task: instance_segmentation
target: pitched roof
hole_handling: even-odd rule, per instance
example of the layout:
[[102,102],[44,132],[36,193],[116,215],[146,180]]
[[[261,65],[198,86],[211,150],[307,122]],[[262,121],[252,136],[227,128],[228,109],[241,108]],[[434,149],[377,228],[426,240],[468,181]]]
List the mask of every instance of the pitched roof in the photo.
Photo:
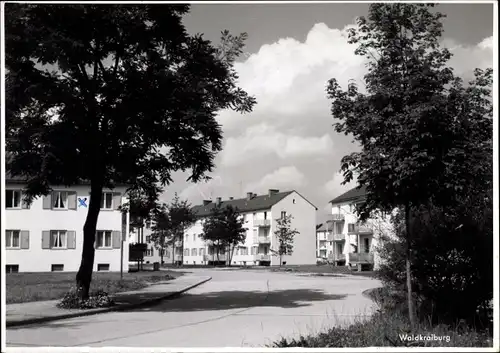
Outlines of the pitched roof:
[[[230,205],[231,206],[238,209],[239,212],[249,212],[270,209],[274,205],[289,195],[297,191],[291,190],[293,191],[279,192],[275,193],[271,195],[268,194],[264,195],[257,195],[250,199],[245,198],[221,201],[220,206],[223,208]],[[206,205],[196,205],[191,208],[198,217],[202,217],[209,216],[212,212],[215,206],[215,202],[211,202]]]
[[366,194],[366,187],[364,186],[358,187],[360,186],[358,186],[344,193],[330,201],[330,203],[334,204],[345,203],[349,201],[355,201],[363,199]]

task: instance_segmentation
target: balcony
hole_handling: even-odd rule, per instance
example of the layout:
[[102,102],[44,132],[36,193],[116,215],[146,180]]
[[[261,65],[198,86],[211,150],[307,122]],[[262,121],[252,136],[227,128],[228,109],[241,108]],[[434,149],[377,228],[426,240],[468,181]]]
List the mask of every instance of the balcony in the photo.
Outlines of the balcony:
[[270,227],[270,220],[268,219],[254,219],[253,221],[253,225],[256,227]]
[[345,239],[345,234],[328,234],[328,241],[344,241]]
[[345,215],[343,214],[338,213],[334,213],[333,215],[332,213],[332,220],[335,221],[344,221],[345,219]]
[[261,254],[257,254],[253,256],[254,261],[270,261],[271,259],[270,255]]
[[373,234],[373,231],[369,226],[365,225],[356,225],[355,227],[351,228],[348,232],[349,235],[358,235],[356,234],[362,235],[366,235]]
[[364,263],[373,264],[374,262],[374,257],[373,253],[352,253],[350,254],[349,255],[349,262],[354,263]]
[[270,244],[271,242],[271,237],[267,236],[257,236],[259,237],[254,237],[254,244]]
[[226,261],[227,257],[226,254],[221,253],[217,256],[218,255],[214,253],[213,255],[204,255],[203,258],[204,261]]

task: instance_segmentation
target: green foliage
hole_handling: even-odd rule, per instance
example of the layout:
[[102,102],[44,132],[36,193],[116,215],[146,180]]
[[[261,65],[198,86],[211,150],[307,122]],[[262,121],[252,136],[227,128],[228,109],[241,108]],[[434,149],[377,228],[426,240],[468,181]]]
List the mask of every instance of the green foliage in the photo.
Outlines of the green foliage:
[[357,29],[350,30],[349,43],[359,44],[355,54],[366,56],[368,63],[368,73],[365,77],[366,93],[361,93],[356,82],[350,82],[345,92],[335,78],[330,80],[327,89],[328,97],[332,100],[331,113],[337,121],[334,125],[337,132],[350,134],[362,145],[362,151],[345,156],[342,160],[342,169],[345,182],[350,181],[356,174],[359,184],[367,186],[367,200],[359,211],[362,218],[366,218],[372,210],[379,209],[390,210],[396,207],[409,204],[419,206],[430,201],[443,204],[456,198],[458,194],[471,192],[469,185],[474,178],[480,177],[485,182],[489,181],[480,172],[486,152],[491,152],[492,113],[491,96],[492,70],[475,70],[476,79],[465,88],[461,79],[454,77],[451,67],[445,66],[451,55],[447,49],[440,48],[439,41],[443,30],[441,20],[445,16],[437,12],[430,12],[428,4],[371,4],[368,18],[359,18]]
[[97,290],[96,292],[90,294],[89,298],[84,300],[81,299],[81,295],[78,290],[72,289],[66,294],[60,302],[55,305],[59,308],[66,309],[91,309],[109,307],[114,305],[114,302],[105,291],[101,290]]
[[300,233],[295,229],[291,228],[292,215],[285,215],[284,217],[276,219],[276,228],[274,232],[278,243],[277,249],[271,249],[272,252],[280,258],[280,267],[282,263],[282,259],[283,255],[291,255],[293,252],[294,236]]
[[203,224],[203,228],[202,239],[206,241],[211,241],[216,246],[217,250],[221,249],[227,249],[230,254],[237,245],[244,242],[246,237],[246,231],[244,217],[241,216],[237,208],[228,205],[223,208],[219,206],[214,207],[210,216],[206,218]]
[[[493,238],[493,219],[492,204],[485,203],[484,193],[467,199],[467,203],[453,207],[444,208],[435,206],[431,208],[422,208],[414,212],[410,230],[415,234],[411,241],[413,250],[412,259],[412,284],[419,306],[418,311],[422,320],[430,318],[434,322],[444,322],[450,324],[463,320],[475,326],[484,328],[491,325],[490,317],[491,313],[487,308],[493,297],[493,258],[492,254]],[[407,239],[404,227],[399,227],[401,232],[395,240],[387,239],[382,245],[381,257],[385,260],[377,273],[387,287],[403,289],[405,285],[405,251]],[[396,224],[400,225],[404,220],[396,219]],[[478,206],[484,208],[479,211]]]

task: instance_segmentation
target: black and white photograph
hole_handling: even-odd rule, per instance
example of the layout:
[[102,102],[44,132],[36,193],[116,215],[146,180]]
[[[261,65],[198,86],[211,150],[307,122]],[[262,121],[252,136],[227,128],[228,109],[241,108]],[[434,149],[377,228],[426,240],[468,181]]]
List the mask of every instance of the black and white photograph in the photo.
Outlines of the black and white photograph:
[[1,68],[1,210],[2,351],[96,351],[102,349],[145,351],[274,351],[294,349],[358,349],[450,351],[459,348],[488,352],[500,350],[499,329],[498,75],[498,18],[496,1],[387,2],[342,1],[52,1],[2,1],[0,14]]

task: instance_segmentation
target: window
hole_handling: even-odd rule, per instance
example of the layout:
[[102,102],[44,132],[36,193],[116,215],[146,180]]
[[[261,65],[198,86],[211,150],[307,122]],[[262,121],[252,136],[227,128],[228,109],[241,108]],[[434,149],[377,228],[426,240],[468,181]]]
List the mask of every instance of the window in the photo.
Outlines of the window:
[[6,235],[5,243],[6,241],[6,248],[9,249],[16,249],[20,248],[20,231],[18,230],[6,230],[5,237]]
[[62,264],[52,264],[51,267],[51,271],[54,272],[64,271],[64,265]]
[[353,223],[349,223],[348,226],[348,232],[354,232],[355,230],[355,224]]
[[256,255],[257,253],[257,247],[252,247],[251,250],[251,255]]
[[286,218],[286,211],[281,211],[281,219],[282,219]]
[[370,248],[369,244],[370,246],[369,242],[369,238],[364,238],[364,251],[365,253],[369,253]]
[[151,241],[151,236],[146,236],[146,243],[150,243]]
[[213,255],[214,253],[214,249],[212,246],[208,248],[208,255]]
[[293,204],[297,203],[296,202],[296,199],[293,199]]
[[68,204],[67,203],[67,199],[68,193],[64,191],[55,191],[53,194],[53,208],[56,209],[67,209]]
[[243,255],[248,255],[248,248],[246,247],[240,247],[240,254]]
[[52,230],[51,233],[51,248],[56,249],[65,249],[67,246],[67,241],[66,231],[60,230]]
[[17,265],[6,265],[6,273],[18,273],[19,271],[19,265],[15,264]]
[[200,248],[199,250],[199,254],[200,256],[204,256],[205,254],[205,249],[204,248]]
[[191,249],[191,256],[197,256],[197,250],[198,249],[195,248]]
[[185,242],[189,241],[188,240],[188,236],[186,233],[185,238]]
[[102,193],[101,204],[101,209],[108,210],[114,209],[113,208],[113,193],[109,192],[104,192]]
[[189,256],[189,249],[185,249],[184,252],[184,256]]
[[342,234],[343,230],[343,228],[344,224],[339,222],[335,222],[334,231],[335,233],[333,234]]
[[149,257],[153,256],[154,252],[154,249],[152,248],[147,248],[146,251],[146,255],[144,255]]
[[98,264],[97,267],[97,271],[109,271],[110,265],[108,264]]
[[146,229],[150,229],[152,225],[151,220],[147,220],[145,224]]
[[264,220],[268,219],[267,218],[267,212],[264,212]]
[[112,234],[112,232],[110,231],[97,231],[97,237],[96,241],[97,245],[97,248],[111,248]]
[[21,208],[21,191],[19,190],[6,190],[6,208],[9,209],[16,209]]

